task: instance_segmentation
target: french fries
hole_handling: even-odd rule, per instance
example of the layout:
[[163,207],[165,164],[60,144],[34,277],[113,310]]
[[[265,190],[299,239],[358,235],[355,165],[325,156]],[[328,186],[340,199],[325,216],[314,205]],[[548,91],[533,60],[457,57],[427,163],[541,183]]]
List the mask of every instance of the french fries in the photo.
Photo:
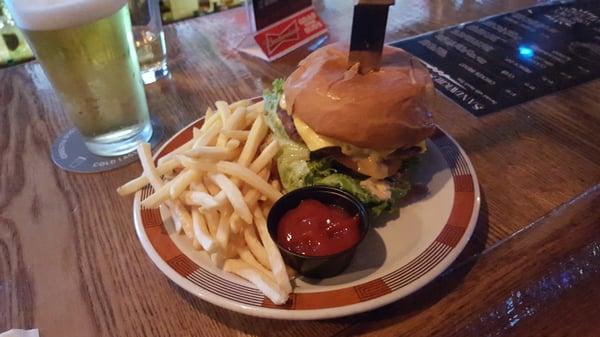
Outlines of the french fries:
[[132,194],[150,184],[155,191],[140,203],[145,208],[165,207],[170,213],[177,232],[187,236],[195,249],[206,251],[210,259],[216,266],[250,281],[275,304],[285,304],[292,289],[290,281],[291,270],[284,263],[280,253],[268,232],[264,213],[282,194],[280,181],[270,179],[279,145],[273,138],[264,118],[264,102],[252,103],[248,100],[241,100],[232,104],[222,101],[215,102],[215,108],[207,108],[204,125],[193,129],[193,138],[175,150],[164,156],[155,164],[152,158],[149,144],[139,145],[138,152],[143,171],[141,175],[116,190],[121,195]]
[[216,248],[216,241],[212,238],[207,226],[204,216],[200,213],[198,209],[192,209],[192,215],[193,229],[195,238],[199,243],[203,249],[210,253],[215,252]]
[[267,253],[273,274],[279,285],[284,291],[291,292],[291,286],[285,265],[277,247],[271,238],[268,232],[266,221],[259,206],[254,211],[254,215],[258,232]]
[[276,189],[258,175],[242,165],[235,163],[222,161],[217,164],[217,170],[243,180],[244,182],[253,187],[267,197],[273,201],[278,200],[282,195],[282,193]]
[[[124,196],[133,193],[147,185],[149,181],[146,175],[142,175],[135,179],[134,179],[118,188],[117,191],[120,195]],[[172,160],[165,161],[163,165],[159,165],[157,168],[157,173],[161,176],[171,172],[175,169],[181,165],[176,159],[170,159]]]
[[219,187],[220,189],[224,191],[228,199],[238,215],[247,223],[252,223],[252,215],[247,205],[244,200],[240,190],[237,187],[231,180],[224,175],[220,173],[216,174],[211,174],[210,177]]
[[222,133],[226,136],[232,139],[236,139],[242,141],[246,141],[248,137],[250,132],[249,131],[231,130],[223,130]]
[[186,191],[183,196],[184,203],[189,206],[199,206],[206,209],[213,209],[219,206],[213,197],[209,194],[205,192],[199,191]]
[[263,273],[249,264],[240,259],[227,259],[223,266],[223,270],[234,273],[250,281],[260,290],[276,304],[282,304],[287,301],[288,295],[283,295],[287,292],[280,285],[266,274]]

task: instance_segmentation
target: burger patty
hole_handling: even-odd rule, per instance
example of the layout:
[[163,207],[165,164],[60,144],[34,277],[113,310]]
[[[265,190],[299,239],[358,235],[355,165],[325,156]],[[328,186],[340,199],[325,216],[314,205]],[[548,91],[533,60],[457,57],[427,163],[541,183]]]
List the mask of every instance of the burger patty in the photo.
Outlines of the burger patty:
[[[396,174],[402,167],[404,160],[414,157],[420,153],[420,148],[415,146],[411,147],[398,149],[384,158],[383,162],[387,167],[389,176]],[[352,158],[342,153],[340,148],[336,147],[319,149],[317,152],[319,156],[324,156],[333,158],[337,162],[349,169],[355,172],[358,172],[358,165]]]
[[[393,159],[396,160],[403,160],[408,159],[417,155],[421,152],[420,147],[414,146],[413,147],[403,148],[398,149],[393,152],[386,157],[385,160]],[[336,157],[334,156],[344,155],[339,147],[328,147],[330,148],[325,148],[315,151],[321,156],[329,156]]]
[[[293,140],[300,143],[304,143],[304,142],[297,131],[292,117],[284,110],[278,107],[277,112],[278,117],[281,121],[284,128],[289,137]],[[420,153],[420,148],[416,146],[411,147],[398,149],[391,153],[386,159],[398,160],[402,160],[410,158]],[[337,156],[342,155],[340,147],[332,147],[328,148],[324,148],[317,151],[319,155],[324,156]]]
[[391,154],[390,153],[390,157],[395,157],[403,160],[406,159],[413,157],[421,153],[421,148],[417,146],[413,146],[411,147],[398,149]]
[[303,143],[303,141],[300,136],[296,129],[294,124],[293,119],[286,111],[280,108],[277,109],[277,114],[282,123],[283,126],[286,132],[291,139],[299,143]]
[[[402,161],[415,156],[420,153],[420,148],[415,146],[411,147],[398,149],[393,152],[384,159],[382,163],[388,166],[389,175],[395,174],[402,166]],[[353,171],[357,171],[358,167],[356,162],[352,160],[352,158],[342,153],[340,147],[328,147],[315,151],[315,154],[320,157],[330,157],[339,163]],[[278,107],[277,114],[286,132],[291,139],[299,143],[303,143],[304,142],[297,131],[292,117],[284,110]]]

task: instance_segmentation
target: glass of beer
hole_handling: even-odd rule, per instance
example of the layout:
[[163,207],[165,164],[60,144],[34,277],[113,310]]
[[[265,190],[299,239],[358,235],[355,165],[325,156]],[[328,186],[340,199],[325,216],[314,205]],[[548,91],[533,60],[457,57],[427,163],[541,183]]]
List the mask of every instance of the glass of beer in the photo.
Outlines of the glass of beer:
[[168,75],[166,44],[162,24],[160,11],[159,0],[128,0],[132,23],[133,28],[134,40],[141,69],[142,77],[145,84],[153,83],[155,81]]
[[139,143],[148,141],[153,133],[133,38],[127,0],[7,0],[7,5],[17,26],[21,29],[70,118],[82,135],[90,152],[104,156],[117,156],[133,151]]

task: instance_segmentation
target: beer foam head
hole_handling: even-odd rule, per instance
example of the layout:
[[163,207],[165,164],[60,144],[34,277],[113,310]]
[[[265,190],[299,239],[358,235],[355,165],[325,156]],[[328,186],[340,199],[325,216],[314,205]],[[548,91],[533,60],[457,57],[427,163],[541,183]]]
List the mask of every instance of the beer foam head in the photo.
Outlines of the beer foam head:
[[32,30],[53,30],[74,27],[106,17],[115,12],[127,4],[127,0],[7,0],[6,4],[10,11],[17,26],[23,29]]

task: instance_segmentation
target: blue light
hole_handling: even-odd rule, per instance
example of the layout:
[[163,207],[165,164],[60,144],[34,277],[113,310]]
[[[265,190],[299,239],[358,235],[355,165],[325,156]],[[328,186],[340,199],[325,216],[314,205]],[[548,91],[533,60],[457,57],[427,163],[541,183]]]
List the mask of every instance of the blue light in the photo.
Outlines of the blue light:
[[532,57],[534,55],[534,51],[532,48],[525,46],[521,46],[518,48],[520,56],[528,58]]

